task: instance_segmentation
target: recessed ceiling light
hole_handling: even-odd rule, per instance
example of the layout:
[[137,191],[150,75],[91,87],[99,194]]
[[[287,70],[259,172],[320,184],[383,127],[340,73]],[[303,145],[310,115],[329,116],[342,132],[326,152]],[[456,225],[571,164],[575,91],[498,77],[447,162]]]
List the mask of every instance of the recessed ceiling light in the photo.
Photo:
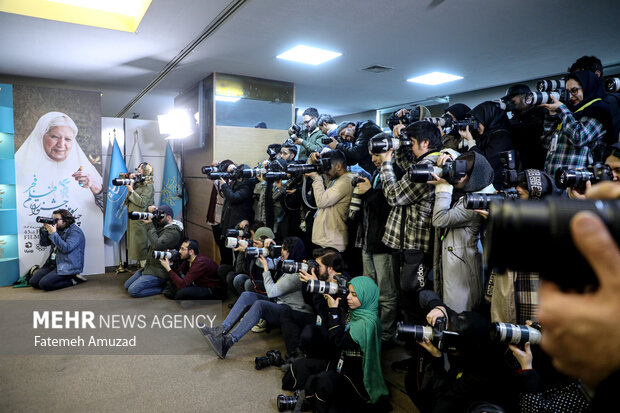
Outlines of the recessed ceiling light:
[[230,96],[216,95],[215,98],[216,101],[233,102],[233,103],[238,101],[242,98],[240,97]]
[[457,80],[463,79],[463,77],[440,72],[433,72],[424,75],[408,79],[407,80],[408,82],[425,84],[428,85],[436,85]]
[[299,62],[314,65],[319,65],[342,55],[342,53],[334,52],[303,45],[299,45],[277,56],[277,58]]

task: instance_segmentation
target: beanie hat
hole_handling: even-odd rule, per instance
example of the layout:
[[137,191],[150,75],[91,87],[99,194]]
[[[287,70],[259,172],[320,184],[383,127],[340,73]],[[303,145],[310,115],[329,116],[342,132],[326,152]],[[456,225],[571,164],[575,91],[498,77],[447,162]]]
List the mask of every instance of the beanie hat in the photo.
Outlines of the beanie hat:
[[253,239],[256,240],[261,240],[263,237],[272,239],[276,238],[272,230],[268,227],[259,227],[255,232]]
[[552,195],[555,190],[554,182],[550,175],[542,171],[535,169],[528,169],[518,174],[519,181],[518,186],[529,191],[529,199],[536,200],[543,198],[548,195]]
[[165,213],[170,216],[174,217],[174,215],[173,211],[171,207],[167,205],[160,205],[157,209]]
[[467,153],[474,153],[474,162],[470,177],[463,189],[466,192],[474,192],[482,190],[492,183],[494,178],[494,170],[486,158],[480,153],[471,151],[463,153],[461,156]]

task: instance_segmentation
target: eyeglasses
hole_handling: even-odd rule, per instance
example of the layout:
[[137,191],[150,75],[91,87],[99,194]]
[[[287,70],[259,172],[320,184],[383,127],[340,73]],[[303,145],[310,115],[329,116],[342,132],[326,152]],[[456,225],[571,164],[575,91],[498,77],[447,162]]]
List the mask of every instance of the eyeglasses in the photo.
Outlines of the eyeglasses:
[[578,91],[582,89],[581,87],[574,87],[568,90],[571,96],[577,96]]

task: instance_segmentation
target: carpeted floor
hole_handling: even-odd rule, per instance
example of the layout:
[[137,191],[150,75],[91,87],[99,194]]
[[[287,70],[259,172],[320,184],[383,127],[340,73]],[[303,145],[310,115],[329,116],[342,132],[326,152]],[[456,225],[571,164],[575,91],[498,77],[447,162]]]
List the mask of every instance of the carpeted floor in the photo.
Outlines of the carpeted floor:
[[[174,343],[179,346],[177,355],[31,355],[0,355],[0,412],[7,412],[215,412],[276,412],[276,395],[284,393],[281,389],[281,371],[273,366],[259,371],[254,369],[254,358],[271,349],[280,349],[284,354],[284,346],[279,330],[258,334],[250,332],[230,350],[225,360],[219,360],[197,330],[188,330],[178,334]],[[70,300],[129,300],[145,306],[160,304],[165,298],[161,296],[133,299],[122,288],[130,273],[89,276],[88,282],[66,289],[53,292],[43,292],[29,288],[14,289],[10,287],[0,288],[0,300],[6,305],[7,300],[59,301]],[[391,390],[394,412],[416,412],[415,407],[402,391],[403,375],[392,373],[384,366]],[[396,348],[385,355],[385,363],[403,356],[402,349]],[[225,302],[221,307],[224,315],[229,311]],[[5,335],[7,330],[4,325],[0,327]]]

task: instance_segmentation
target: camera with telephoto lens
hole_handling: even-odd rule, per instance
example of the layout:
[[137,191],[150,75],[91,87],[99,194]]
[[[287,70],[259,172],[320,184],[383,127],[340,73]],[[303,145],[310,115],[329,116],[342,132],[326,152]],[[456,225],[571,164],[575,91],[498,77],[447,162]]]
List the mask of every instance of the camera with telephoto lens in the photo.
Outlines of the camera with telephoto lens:
[[[300,396],[301,390],[296,390],[292,396],[282,395],[282,394],[277,396],[277,407],[279,412],[291,411],[295,409],[298,402]],[[300,408],[300,411],[311,411],[312,407],[308,401],[304,399]]]
[[145,181],[145,176],[141,174],[135,174],[133,178],[129,178],[130,174],[121,173],[118,178],[114,178],[111,183],[115,186],[134,185],[137,183],[141,183]]
[[275,258],[279,257],[281,254],[281,246],[271,244],[269,247],[250,247],[246,248],[245,253],[246,258],[258,258],[259,256]]
[[605,88],[608,93],[612,93],[619,92],[620,90],[620,78],[607,78],[605,82]]
[[262,177],[266,180],[270,180],[279,181],[288,179],[288,174],[285,172],[268,172]]
[[479,129],[478,128],[479,122],[474,118],[465,118],[467,119],[454,121],[453,120],[451,125],[453,129],[465,131],[468,126],[470,131]]
[[292,274],[298,273],[302,270],[306,272],[311,274],[313,268],[317,274],[318,270],[318,263],[314,260],[309,260],[306,262],[298,262],[291,260],[284,260],[282,263],[282,269],[283,273]]
[[461,335],[457,332],[446,330],[447,320],[444,316],[435,320],[434,326],[423,326],[408,322],[397,322],[397,336],[399,340],[410,341],[423,342],[424,339],[428,339],[436,348],[442,352],[453,353],[463,346],[461,346]]
[[362,196],[359,192],[359,188],[357,186],[358,183],[364,182],[364,178],[357,176],[352,179],[351,183],[354,188],[353,191],[347,215],[347,219],[350,221],[355,221],[359,212],[361,209],[363,202]]
[[251,234],[248,226],[241,228],[227,229],[226,232],[225,236],[228,237],[238,237],[247,238],[251,237]]
[[516,165],[515,152],[516,151],[512,150],[507,151],[499,152],[499,157],[502,164],[502,175],[503,185],[506,187],[515,187],[519,182],[518,176],[518,172],[516,169]]
[[515,189],[511,188],[506,190],[498,191],[494,194],[488,193],[467,193],[464,197],[465,209],[489,209],[489,205],[507,200],[511,200],[518,199],[518,194]]
[[521,200],[491,204],[484,245],[484,261],[487,268],[496,269],[501,273],[508,269],[527,272],[538,272],[540,277],[554,282],[565,290],[573,289],[580,291],[598,287],[598,280],[589,264],[574,245],[569,224],[574,215],[581,211],[590,211],[599,217],[607,227],[615,242],[620,245],[620,200],[575,200],[560,198],[551,198],[539,201]]
[[313,280],[309,280],[307,284],[307,291],[311,293],[320,294],[327,294],[333,297],[334,299],[339,298],[346,298],[349,292],[348,288],[348,284],[347,280],[343,277],[335,276],[334,279],[336,281],[335,283],[327,281]]
[[264,168],[254,168],[252,169],[237,169],[233,172],[234,178],[238,179],[239,178],[249,178],[261,176],[265,175],[268,171]]
[[271,350],[266,352],[266,356],[262,357],[255,357],[255,368],[257,371],[270,366],[274,366],[278,367],[282,366],[285,362],[279,350]]
[[228,172],[212,172],[207,174],[207,178],[211,180],[217,180],[222,179],[227,180],[234,179],[235,177],[234,173]]
[[369,153],[376,154],[384,153],[391,149],[395,151],[404,148],[412,148],[412,141],[406,138],[400,139],[392,137],[390,138],[380,137],[374,136],[376,137],[371,138],[368,144]]
[[201,168],[202,174],[208,175],[212,173],[218,172],[222,172],[219,168],[219,166],[204,166]]
[[164,259],[168,258],[170,260],[177,258],[179,256],[179,252],[175,249],[168,251],[153,251],[152,256],[155,259]]
[[442,115],[444,116],[438,117],[427,117],[423,118],[423,120],[428,121],[443,128],[447,128],[452,127],[453,119],[450,115],[446,114]]
[[540,344],[542,335],[539,326],[536,322],[532,326],[509,324],[511,323],[496,322],[491,324],[491,332],[490,330],[491,339],[497,342],[516,345],[524,345],[527,341],[534,345]]
[[332,141],[332,139],[337,141],[338,143],[339,141],[339,139],[338,138],[334,138],[327,136],[322,138],[321,137],[321,142],[323,145],[327,145],[331,143]]
[[452,184],[466,176],[466,160],[457,160],[455,161],[446,161],[442,167],[425,164],[415,164],[410,166],[409,170],[409,174],[412,182],[419,182],[417,183],[427,182],[434,179],[432,175],[434,173],[439,177],[440,177]]
[[243,239],[239,239],[235,237],[227,237],[225,241],[225,247],[228,248],[232,248],[230,249],[236,248],[239,246],[243,246],[247,248],[249,244],[249,242],[248,241]]
[[419,108],[414,109],[409,111],[405,113],[400,117],[397,115],[399,111],[394,112],[391,116],[387,118],[386,122],[391,131],[395,126],[401,123],[404,125],[408,125],[418,120],[419,114]]
[[291,164],[287,166],[287,173],[290,174],[299,175],[314,172],[321,174],[327,173],[331,168],[331,160],[328,158],[319,158],[318,163],[314,164]]
[[134,211],[129,213],[129,218],[133,220],[146,220],[151,219],[152,221],[156,221],[164,218],[165,216],[165,211],[156,210],[151,213],[149,212],[142,212]]
[[531,92],[527,94],[524,99],[524,103],[529,106],[537,106],[537,105],[553,103],[553,97],[558,100],[562,102],[566,102],[569,100],[568,95],[568,91],[565,89],[560,89],[560,90],[545,92]]
[[536,88],[538,92],[544,92],[553,91],[566,88],[566,82],[564,79],[554,80],[544,79],[537,82]]
[[589,182],[593,185],[603,181],[613,181],[613,174],[609,165],[598,162],[583,169],[569,169],[565,167],[562,167],[556,170],[555,177],[556,186],[561,189],[573,188],[581,190],[586,189],[586,183]]
[[43,217],[40,216],[36,217],[36,222],[39,223],[51,225],[55,225],[56,224],[58,219],[53,217]]

